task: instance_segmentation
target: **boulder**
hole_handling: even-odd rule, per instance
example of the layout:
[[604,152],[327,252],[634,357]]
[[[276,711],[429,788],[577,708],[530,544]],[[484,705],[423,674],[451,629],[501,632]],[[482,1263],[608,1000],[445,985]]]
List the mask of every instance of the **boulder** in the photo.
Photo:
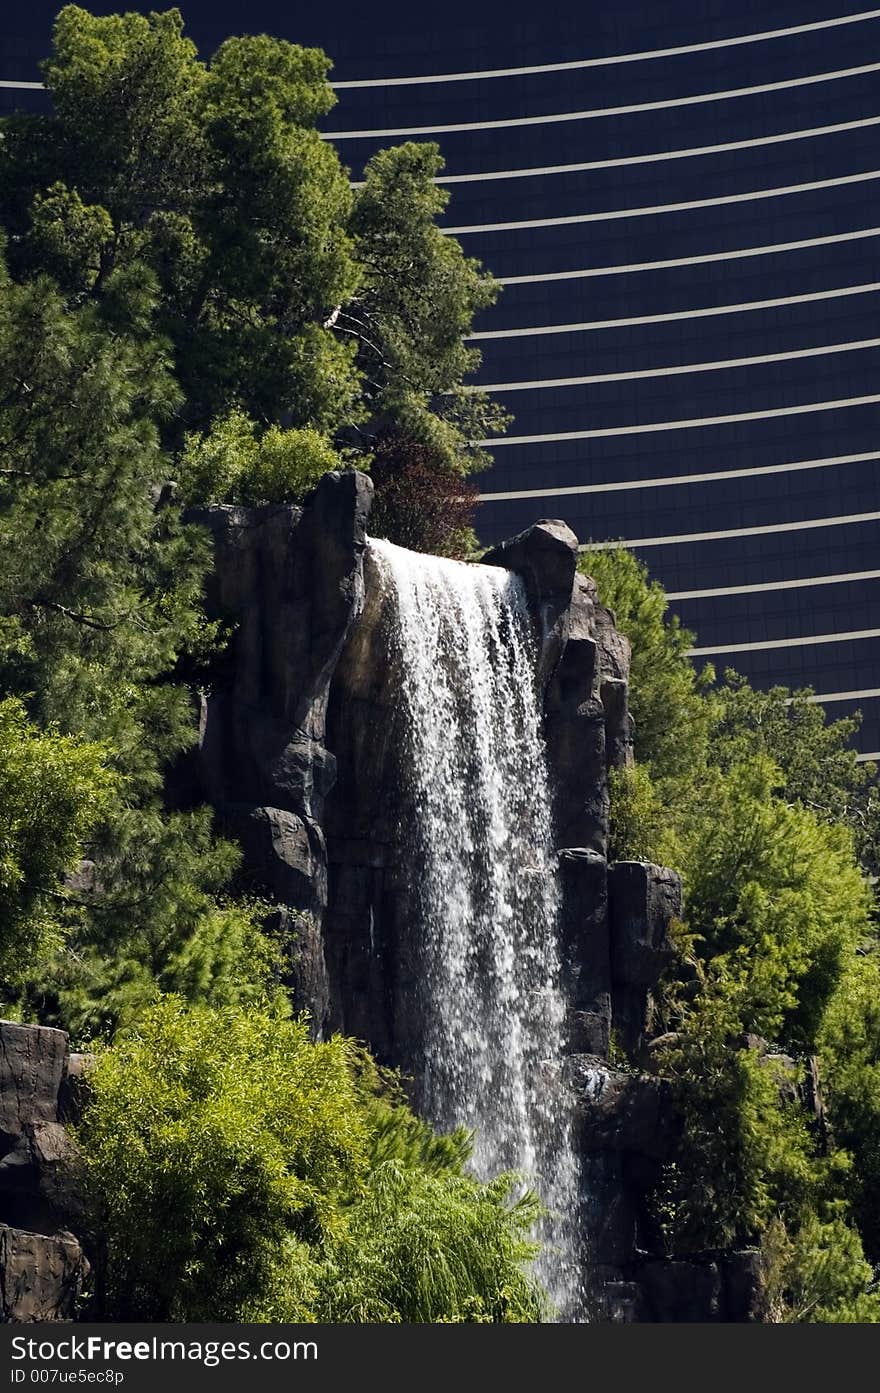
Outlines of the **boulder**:
[[571,1061],[576,1097],[577,1131],[581,1150],[587,1155],[630,1152],[642,1157],[664,1160],[671,1154],[680,1132],[681,1123],[674,1109],[671,1086],[667,1081],[653,1076],[628,1072],[608,1066],[603,1060],[584,1058]]
[[18,1227],[49,1235],[70,1224],[83,1213],[77,1178],[77,1151],[65,1127],[59,1122],[35,1122],[25,1126],[13,1145],[0,1160],[0,1220],[14,1222]]
[[543,519],[525,531],[493,548],[481,558],[481,564],[501,566],[522,576],[539,644],[538,683],[543,688],[555,670],[569,636],[571,604],[578,557],[577,537],[564,521]]
[[324,1035],[329,1013],[329,985],[321,921],[315,914],[299,912],[280,904],[267,917],[266,926],[270,934],[283,944],[285,952],[284,984],[288,991],[294,1010],[306,1012],[310,1019],[310,1032],[313,1039],[320,1039]]
[[604,715],[605,731],[605,760],[608,769],[621,769],[633,763],[633,725],[628,708],[628,681],[617,677],[603,677],[600,688],[600,696]]
[[637,1054],[649,1023],[650,991],[675,955],[668,938],[669,924],[682,913],[681,880],[674,871],[643,862],[616,862],[609,871],[610,949],[614,1004],[612,1026],[622,1046],[632,1055]]
[[66,1321],[72,1318],[90,1268],[80,1245],[72,1233],[63,1232],[48,1236],[0,1224],[0,1319],[5,1322],[24,1323]]
[[554,824],[557,846],[586,848],[604,854],[607,846],[608,812],[605,711],[600,698],[600,670],[598,645],[593,629],[595,607],[584,577],[575,576],[571,597],[567,639],[558,664],[547,684],[544,703],[546,748],[554,803]]
[[324,476],[303,507],[284,505],[255,508],[219,505],[189,510],[186,521],[208,528],[214,541],[215,565],[208,597],[210,611],[235,627],[231,649],[210,695],[202,699],[199,753],[195,781],[215,804],[244,802],[281,808],[308,817],[320,817],[324,797],[334,781],[334,763],[323,742],[330,680],[348,634],[364,606],[363,558],[373,483],[357,471],[334,471]]
[[642,1295],[639,1321],[671,1323],[701,1323],[716,1322],[723,1319],[724,1305],[723,1281],[717,1262],[712,1261],[702,1262],[658,1259],[645,1262],[638,1269],[638,1280]]
[[59,1097],[68,1074],[68,1038],[64,1031],[4,1021],[0,1022],[0,1319],[15,1322],[70,1319],[89,1268],[77,1239],[67,1230],[82,1214],[76,1178],[76,1151],[59,1119]]
[[608,1050],[611,1019],[611,979],[608,922],[607,864],[601,855],[589,849],[566,849],[559,854],[560,897],[559,930],[563,982],[568,1009],[568,1049],[571,1053],[605,1056]]
[[274,807],[226,804],[221,811],[221,825],[241,843],[245,858],[245,875],[247,887],[255,893],[267,894],[281,904],[298,911],[320,915],[325,907],[327,894],[326,851],[323,833],[319,825],[308,818]]
[[62,1031],[44,1027],[22,1025],[7,1021],[0,1021],[0,1134],[7,1139],[7,1146],[28,1124],[57,1121],[58,1097],[66,1066],[68,1043],[67,1035]]
[[66,1123],[77,1124],[81,1118],[86,1096],[86,1079],[95,1057],[89,1053],[70,1052],[67,1059],[67,1065],[59,1094],[58,1112],[59,1120]]

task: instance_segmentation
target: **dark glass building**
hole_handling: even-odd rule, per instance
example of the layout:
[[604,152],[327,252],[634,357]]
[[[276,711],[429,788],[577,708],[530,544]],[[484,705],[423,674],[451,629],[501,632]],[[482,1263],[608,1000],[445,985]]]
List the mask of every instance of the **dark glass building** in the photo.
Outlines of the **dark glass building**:
[[[356,178],[375,149],[407,139],[438,141],[446,158],[450,230],[504,282],[504,295],[476,327],[485,362],[478,377],[516,416],[510,433],[493,445],[495,467],[481,478],[480,536],[491,542],[543,515],[566,517],[585,544],[624,538],[663,582],[684,621],[699,632],[697,654],[741,670],[756,684],[811,685],[834,716],[862,709],[861,752],[880,752],[880,300],[880,9],[858,11],[838,0],[646,0],[562,7],[512,1],[491,11],[360,6],[349,0],[325,10],[301,3],[183,0],[189,30],[206,55],[227,33],[263,29],[328,50],[340,103],[324,124]],[[42,104],[35,61],[46,52],[53,4],[6,2],[0,22],[1,106]],[[92,3],[96,13],[153,6]]]

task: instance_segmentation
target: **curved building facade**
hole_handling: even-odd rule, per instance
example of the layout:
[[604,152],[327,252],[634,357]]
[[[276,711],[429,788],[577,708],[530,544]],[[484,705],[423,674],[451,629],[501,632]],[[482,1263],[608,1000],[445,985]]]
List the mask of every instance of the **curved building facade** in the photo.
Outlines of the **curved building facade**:
[[[831,0],[697,0],[583,5],[564,13],[514,0],[490,18],[443,9],[432,32],[432,17],[342,4],[323,18],[306,5],[184,3],[189,31],[206,53],[229,32],[263,29],[328,50],[340,102],[325,124],[355,179],[377,148],[409,139],[439,142],[452,195],[445,225],[502,280],[505,293],[475,328],[484,363],[478,377],[516,417],[507,437],[491,442],[496,464],[483,477],[478,532],[488,543],[542,515],[565,516],[586,545],[625,540],[663,583],[683,621],[699,633],[696,655],[743,671],[756,685],[811,685],[832,716],[864,712],[858,743],[864,756],[880,751],[880,13]],[[51,12],[37,1],[0,19],[0,75],[3,108],[42,103],[35,60],[47,51]]]

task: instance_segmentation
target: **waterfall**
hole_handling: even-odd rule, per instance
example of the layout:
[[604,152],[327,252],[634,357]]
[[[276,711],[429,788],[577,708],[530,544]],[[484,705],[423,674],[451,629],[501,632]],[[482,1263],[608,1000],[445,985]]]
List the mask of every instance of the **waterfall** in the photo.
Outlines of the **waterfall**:
[[550,799],[535,678],[535,650],[522,579],[503,568],[467,564],[411,552],[382,541],[370,540],[371,555],[393,604],[389,640],[399,686],[404,789],[403,834],[411,859],[411,934],[417,936],[422,1034],[421,1078],[416,1080],[420,1110],[440,1129],[463,1125],[476,1132],[472,1168],[481,1178],[516,1169],[537,1189],[549,1211],[537,1270],[564,1321],[576,1319],[579,1308],[577,1251],[578,1170],[571,1140],[571,1122],[559,1071],[564,1019],[556,938],[558,899]]

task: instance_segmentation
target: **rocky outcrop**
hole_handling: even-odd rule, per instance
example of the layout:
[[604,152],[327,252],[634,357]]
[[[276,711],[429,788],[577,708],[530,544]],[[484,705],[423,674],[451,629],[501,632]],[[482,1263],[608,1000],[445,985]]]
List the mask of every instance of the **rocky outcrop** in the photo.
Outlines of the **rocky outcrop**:
[[[365,543],[371,487],[363,475],[328,474],[303,508],[207,508],[189,515],[212,531],[215,549],[214,612],[236,629],[227,669],[203,700],[194,796],[208,798],[244,848],[247,883],[275,902],[274,923],[295,933],[289,980],[297,1004],[310,1010],[316,1035],[336,1029],[366,1040],[380,1061],[408,1073],[416,1069],[420,1036],[418,964],[408,932],[406,828],[402,825],[399,677],[388,654],[389,597]],[[669,959],[668,925],[681,911],[680,884],[672,871],[640,863],[608,864],[608,771],[632,761],[632,727],[627,701],[630,650],[589,578],[577,572],[578,540],[563,521],[543,520],[484,555],[481,563],[509,568],[522,576],[535,635],[536,677],[543,704],[561,888],[560,932],[565,992],[569,1085],[576,1090],[585,1179],[586,1252],[600,1319],[724,1319],[734,1303],[718,1260],[672,1266],[652,1230],[647,1197],[678,1128],[668,1095],[654,1080],[610,1066],[611,1048],[636,1059],[651,1028],[651,992]]]
[[[407,841],[402,819],[398,679],[387,641],[389,598],[365,542],[372,484],[355,471],[327,474],[303,507],[210,507],[187,514],[212,536],[215,562],[209,607],[234,633],[226,655],[200,702],[199,749],[174,782],[178,803],[209,801],[244,850],[243,885],[270,903],[269,922],[291,946],[287,976],[294,1003],[310,1012],[315,1036],[337,1029],[367,1042],[379,1060],[406,1073],[416,1067],[420,1036],[418,963],[409,932]],[[574,1090],[583,1167],[584,1261],[589,1266],[595,1318],[609,1321],[758,1319],[761,1284],[754,1254],[669,1256],[654,1228],[648,1197],[680,1126],[668,1090],[648,1075],[611,1065],[609,1056],[639,1059],[652,1028],[651,993],[669,958],[668,928],[681,911],[680,884],[673,872],[639,862],[608,864],[608,772],[632,759],[632,726],[626,703],[630,648],[599,601],[594,583],[577,571],[577,539],[564,522],[543,520],[482,558],[522,575],[534,631],[536,680],[542,699],[561,892],[560,939],[567,1012],[565,1085]],[[0,1295],[7,1320],[55,1319],[71,1311],[86,1268],[82,1252],[67,1228],[75,1207],[67,1139],[59,1121],[76,1113],[78,1069],[60,1032],[9,1026],[0,1030]]]
[[644,1038],[651,1026],[651,990],[674,958],[668,932],[670,925],[680,917],[682,909],[681,881],[671,870],[640,862],[617,862],[609,870],[609,909],[613,930],[611,936],[611,973],[614,1004],[614,1023],[620,1045],[634,1058],[638,1055]]
[[322,825],[325,799],[336,781],[336,760],[324,741],[331,679],[348,636],[364,606],[363,557],[372,486],[367,476],[348,470],[325,475],[305,507],[277,506],[250,509],[224,505],[191,510],[186,520],[207,527],[213,538],[215,563],[209,603],[213,613],[234,627],[225,674],[201,700],[198,756],[189,772],[191,797],[206,799],[216,808],[220,825],[243,844],[247,888],[277,903],[277,924],[295,932],[288,980],[296,1005],[308,1009],[318,1035],[326,1022],[330,994],[319,927],[327,905],[327,851]]
[[70,1230],[82,1219],[76,1181],[75,1150],[63,1122],[65,1099],[70,1099],[68,1038],[62,1031],[0,1021],[0,1319],[11,1323],[71,1319],[89,1268],[79,1241]]

